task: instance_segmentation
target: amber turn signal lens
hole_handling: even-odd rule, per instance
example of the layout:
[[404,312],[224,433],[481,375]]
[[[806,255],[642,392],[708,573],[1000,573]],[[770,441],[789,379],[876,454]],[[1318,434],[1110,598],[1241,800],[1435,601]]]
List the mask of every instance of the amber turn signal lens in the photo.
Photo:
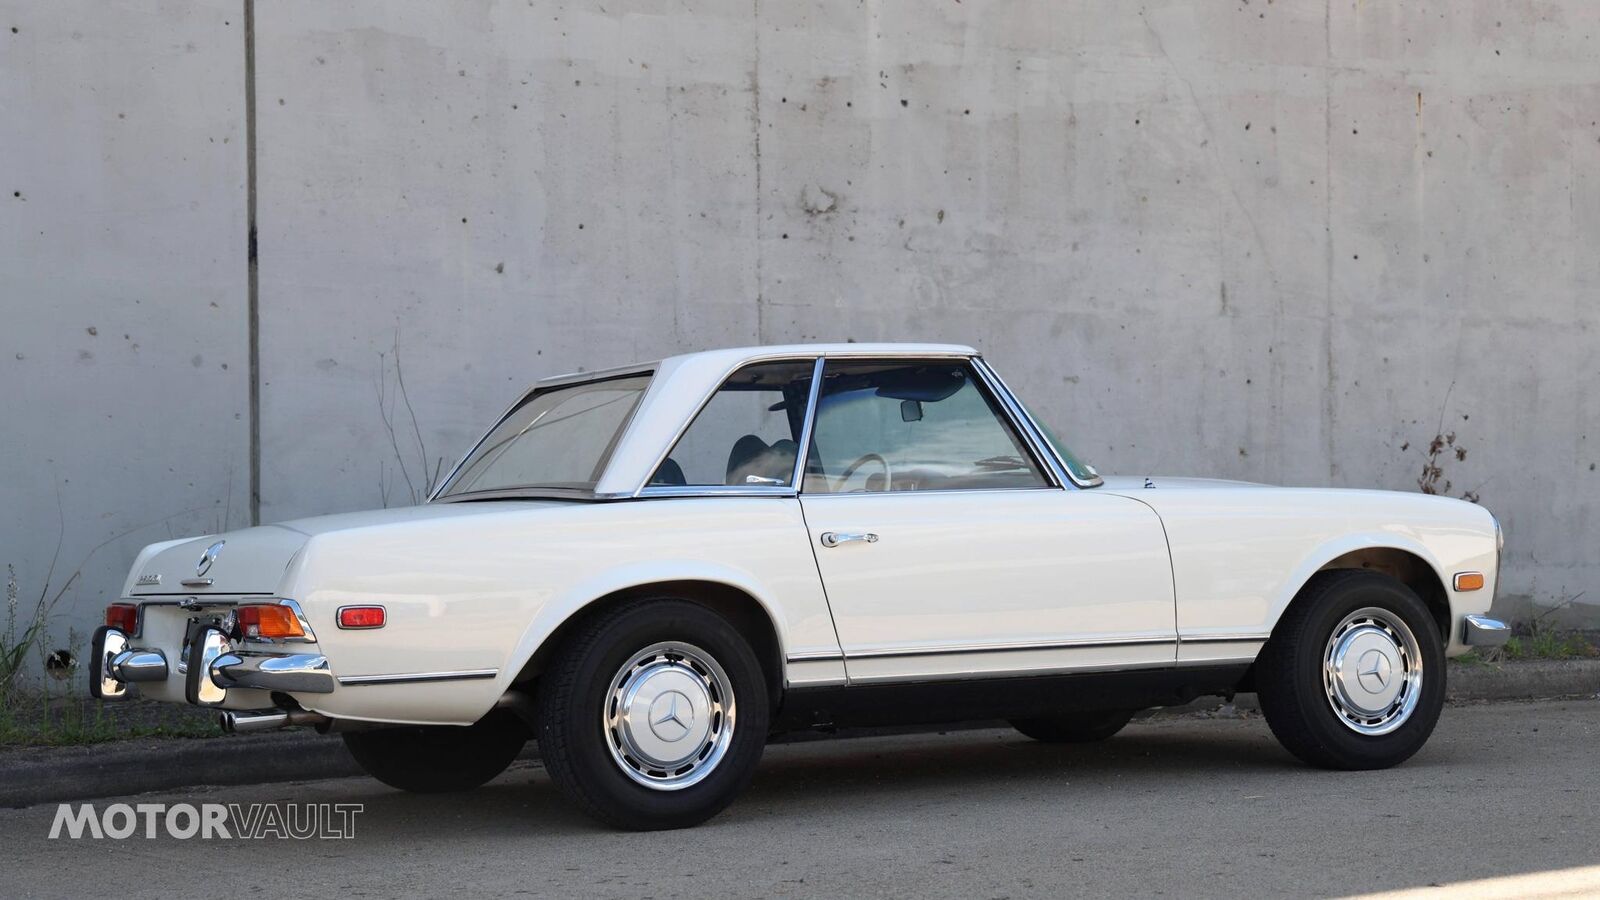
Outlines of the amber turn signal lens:
[[342,629],[367,629],[384,627],[386,620],[386,612],[383,606],[350,606],[339,608],[337,616],[338,626]]
[[135,633],[137,624],[137,606],[133,604],[115,603],[107,607],[105,613],[105,624],[130,635]]
[[1458,592],[1476,591],[1484,587],[1485,581],[1484,575],[1479,572],[1461,572],[1454,575],[1454,589]]
[[305,637],[304,632],[294,611],[290,607],[276,604],[241,605],[237,611],[238,623],[245,639],[279,639]]

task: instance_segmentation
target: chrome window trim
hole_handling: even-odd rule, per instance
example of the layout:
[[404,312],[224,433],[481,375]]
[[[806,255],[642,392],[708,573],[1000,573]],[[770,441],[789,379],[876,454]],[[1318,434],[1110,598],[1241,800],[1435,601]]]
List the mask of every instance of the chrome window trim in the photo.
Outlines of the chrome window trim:
[[[940,494],[1006,492],[1036,490],[1061,490],[1064,486],[1064,481],[1057,472],[1059,464],[1053,453],[1041,453],[1031,433],[1019,425],[1011,410],[1011,401],[1008,395],[997,389],[987,376],[979,356],[962,354],[915,354],[894,355],[864,353],[847,355],[827,355],[819,359],[819,371],[816,377],[808,417],[813,424],[818,412],[822,367],[829,358],[876,360],[940,360],[957,359],[965,361],[977,375],[982,390],[987,390],[999,402],[1001,419],[1023,443],[1025,447],[1034,457],[1033,461],[1049,484],[985,488],[961,488],[946,490],[932,490],[861,492],[838,493],[834,492],[812,492],[811,496],[878,496],[888,494]],[[810,430],[808,426],[801,454],[801,472],[809,460]],[[797,490],[803,484],[796,479]]]
[[804,473],[809,459],[809,451],[816,418],[826,358],[819,356],[816,360],[813,368],[812,381],[807,403],[791,485],[796,495],[802,490]]
[[[909,349],[904,351],[836,350],[811,353],[797,353],[791,350],[768,353],[757,353],[742,357],[730,366],[715,380],[713,388],[701,398],[693,414],[682,422],[662,451],[644,474],[640,483],[630,494],[604,494],[605,499],[638,498],[648,496],[645,492],[650,487],[649,481],[686,431],[726,380],[739,370],[751,364],[769,362],[841,359],[974,359],[973,354],[964,350],[932,351]],[[799,485],[793,485],[792,493],[797,496]]]
[[459,459],[443,478],[436,484],[424,503],[453,499],[489,499],[509,492],[522,498],[543,492],[572,493],[574,499],[585,499],[595,496],[592,490],[561,488],[541,488],[536,486],[504,488],[458,494],[451,498],[441,498],[441,493],[447,485],[451,484],[464,463],[472,457],[487,438],[514,412],[537,392],[551,388],[571,386],[591,381],[595,382],[648,375],[650,379],[608,447],[602,478],[610,465],[609,451],[614,450],[618,438],[629,430],[655,379],[658,363],[648,363],[613,368],[590,373],[574,373],[537,381],[517,396]]
[[[759,354],[741,358],[715,379],[713,388],[701,398],[692,415],[686,417],[643,476],[643,482],[629,495],[634,498],[674,496],[795,496],[798,492],[797,484],[780,487],[759,485],[651,485],[650,480],[677,445],[687,431],[704,411],[730,377],[746,367],[764,363],[821,361],[822,355],[805,354],[799,355],[791,353]],[[676,494],[673,490],[687,488],[687,492]],[[801,450],[796,457],[803,457],[805,451]]]
[[639,499],[663,498],[672,497],[713,497],[746,496],[787,498],[795,495],[795,490],[787,486],[761,485],[657,485],[646,488],[635,497]]
[[612,367],[596,371],[566,373],[537,380],[524,391],[523,396],[535,391],[578,384],[588,381],[598,381],[644,374],[653,374],[660,367],[660,360]]
[[1026,432],[1061,478],[1063,484],[1070,484],[1079,489],[1100,487],[1104,482],[1099,476],[1087,481],[1077,478],[1058,456],[1048,440],[1044,437],[1043,430],[1018,400],[1000,375],[980,357],[974,357],[974,363],[992,383],[998,395],[1004,398],[1004,403],[1013,411],[1014,417],[1026,424]]

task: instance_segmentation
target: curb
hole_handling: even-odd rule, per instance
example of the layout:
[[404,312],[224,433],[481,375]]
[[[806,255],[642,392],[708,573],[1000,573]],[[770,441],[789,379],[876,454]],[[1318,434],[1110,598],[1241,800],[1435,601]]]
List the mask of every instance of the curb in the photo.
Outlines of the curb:
[[[360,775],[361,771],[339,739],[306,731],[262,735],[188,739],[143,738],[114,744],[61,748],[25,748],[0,752],[0,806],[10,808],[195,787],[285,783]],[[1600,697],[1600,660],[1569,660],[1449,666],[1447,698],[1452,703],[1590,697]],[[960,725],[847,729],[827,734],[799,732],[777,738],[776,743],[945,731],[1002,724],[995,721]],[[1161,716],[1214,710],[1221,704],[1216,698],[1204,698],[1189,705],[1160,711]],[[1254,695],[1239,695],[1234,702],[1235,710],[1257,710]],[[531,743],[519,758],[538,760],[536,745]]]

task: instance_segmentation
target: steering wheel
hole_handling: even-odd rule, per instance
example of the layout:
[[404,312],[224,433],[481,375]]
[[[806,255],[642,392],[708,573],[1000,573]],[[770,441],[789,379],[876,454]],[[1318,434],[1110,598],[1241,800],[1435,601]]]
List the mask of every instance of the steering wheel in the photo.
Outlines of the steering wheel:
[[839,492],[845,485],[853,474],[864,464],[870,462],[876,462],[883,468],[885,479],[885,490],[892,490],[892,475],[890,463],[880,454],[872,452],[863,455],[847,467],[841,475],[833,488],[833,492]]

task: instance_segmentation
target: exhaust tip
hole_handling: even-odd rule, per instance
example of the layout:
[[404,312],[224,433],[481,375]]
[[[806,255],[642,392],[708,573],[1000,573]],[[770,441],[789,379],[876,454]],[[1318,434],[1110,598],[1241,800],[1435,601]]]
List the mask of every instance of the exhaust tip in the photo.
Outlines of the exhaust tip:
[[269,709],[269,710],[236,711],[228,710],[220,713],[219,722],[222,732],[230,734],[239,734],[278,730],[290,726],[308,726],[321,727],[332,720],[320,714],[302,710]]
[[288,713],[278,710],[264,711],[223,711],[220,716],[220,724],[223,731],[230,734],[248,733],[275,730],[285,727],[288,723]]

